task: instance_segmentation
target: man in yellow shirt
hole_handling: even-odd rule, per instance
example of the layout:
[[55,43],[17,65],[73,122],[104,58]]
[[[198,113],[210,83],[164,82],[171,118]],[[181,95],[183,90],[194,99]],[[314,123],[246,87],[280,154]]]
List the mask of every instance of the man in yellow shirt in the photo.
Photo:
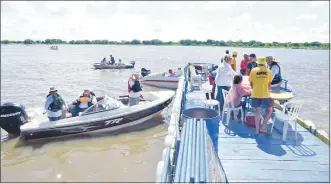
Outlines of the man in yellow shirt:
[[232,54],[232,57],[231,66],[234,71],[236,71],[236,58],[238,54],[235,50]]
[[[251,97],[252,99],[252,107],[256,108],[255,116],[256,134],[263,133],[267,134],[267,123],[270,118],[272,113],[273,101],[270,97],[270,86],[272,79],[272,74],[271,70],[266,67],[266,58],[264,57],[259,57],[257,61],[258,67],[253,68],[250,73],[249,77],[250,85],[251,83],[252,93]],[[266,112],[261,129],[260,128],[260,120],[261,106],[267,109]]]

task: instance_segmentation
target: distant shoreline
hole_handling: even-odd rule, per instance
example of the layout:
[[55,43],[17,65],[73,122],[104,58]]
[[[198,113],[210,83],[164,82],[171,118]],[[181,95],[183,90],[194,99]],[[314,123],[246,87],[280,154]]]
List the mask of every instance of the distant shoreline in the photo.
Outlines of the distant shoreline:
[[49,45],[124,45],[147,46],[195,46],[218,47],[229,47],[252,48],[275,48],[298,49],[321,50],[327,50],[331,47],[329,43],[312,42],[298,43],[293,43],[289,42],[285,43],[275,42],[269,43],[265,43],[258,41],[252,40],[248,42],[238,41],[226,41],[208,40],[204,41],[192,40],[181,40],[177,42],[171,42],[173,41],[166,42],[156,39],[139,41],[141,40],[123,41],[119,42],[115,41],[103,40],[72,40],[68,42],[60,39],[47,39],[42,41],[38,40],[35,41],[30,39],[27,39],[23,41],[19,41],[1,40],[1,44],[19,44],[32,45],[36,44]]

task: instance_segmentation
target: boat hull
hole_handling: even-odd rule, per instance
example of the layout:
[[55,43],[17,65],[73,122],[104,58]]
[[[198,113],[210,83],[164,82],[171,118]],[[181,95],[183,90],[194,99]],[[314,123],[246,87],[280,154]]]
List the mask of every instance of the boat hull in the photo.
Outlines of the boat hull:
[[98,69],[129,69],[134,68],[134,66],[130,64],[131,65],[102,65],[98,63],[92,65],[95,67],[93,68]]
[[178,81],[180,80],[180,77],[170,77],[164,76],[161,74],[150,74],[152,75],[145,76],[141,81],[142,84],[152,86],[164,88],[171,89],[177,89],[178,85]]
[[155,106],[151,106],[150,108],[140,110],[134,113],[128,114],[121,116],[115,116],[104,119],[99,121],[82,123],[83,124],[74,124],[66,126],[58,127],[53,127],[44,129],[40,129],[21,131],[21,137],[26,140],[35,139],[48,138],[53,137],[64,136],[74,134],[89,132],[94,132],[102,130],[110,130],[127,126],[131,126],[131,125],[143,122],[151,118],[155,115],[161,111],[171,103],[172,99],[171,98]]

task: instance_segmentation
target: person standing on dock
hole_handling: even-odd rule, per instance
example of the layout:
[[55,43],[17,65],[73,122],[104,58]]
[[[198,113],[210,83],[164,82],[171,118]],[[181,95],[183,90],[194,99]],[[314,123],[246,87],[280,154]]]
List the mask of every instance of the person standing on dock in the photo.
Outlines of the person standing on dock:
[[228,54],[227,53],[224,57],[224,62],[219,65],[215,80],[215,84],[217,85],[217,89],[218,91],[216,96],[216,100],[218,100],[220,104],[221,112],[222,110],[224,105],[224,101],[223,96],[222,89],[225,90],[229,91],[231,84],[232,86],[233,77],[238,74],[231,68],[230,64],[232,60],[231,56]]
[[247,75],[246,70],[247,72],[247,64],[249,63],[249,59],[248,54],[244,53],[243,56],[243,58],[240,64],[240,71],[241,75],[245,76]]
[[[266,67],[266,58],[264,57],[259,57],[257,61],[258,67],[253,68],[249,76],[249,80],[252,90],[252,96],[251,94],[252,102],[252,107],[256,109],[255,112],[255,118],[256,134],[262,133],[267,134],[267,123],[271,116],[272,112],[273,105],[273,101],[270,97],[270,89],[271,89],[270,85],[272,81],[272,74],[271,70]],[[261,129],[260,128],[260,119],[261,107],[266,108],[266,113],[264,117],[263,122]]]
[[236,59],[238,54],[235,50],[232,54],[232,57],[231,66],[234,71],[236,71]]
[[250,53],[249,59],[250,57],[250,62],[248,63],[246,68],[247,70],[247,75],[250,75],[251,70],[259,65],[256,63],[256,56],[253,52],[251,55]]
[[267,58],[266,56],[266,59],[268,67],[272,72],[272,77],[271,88],[280,86],[281,82],[282,82],[281,69],[278,63],[280,62],[278,61],[274,58],[272,56],[268,56]]
[[[228,51],[227,49],[225,52],[225,55],[229,55],[230,53],[229,49]],[[221,56],[221,63],[223,63],[224,59],[224,55],[222,58]]]
[[130,78],[129,77],[128,84],[129,102],[129,106],[131,106],[139,104],[140,98],[139,100],[140,96],[143,100],[143,97],[141,93],[142,89],[141,85],[139,81],[139,75],[136,71],[135,74],[134,72]]

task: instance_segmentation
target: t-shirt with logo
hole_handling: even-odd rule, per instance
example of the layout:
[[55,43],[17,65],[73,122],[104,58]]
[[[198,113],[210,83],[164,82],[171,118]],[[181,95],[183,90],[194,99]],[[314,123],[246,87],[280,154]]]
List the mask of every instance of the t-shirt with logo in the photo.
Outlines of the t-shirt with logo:
[[270,98],[270,94],[268,84],[271,83],[272,79],[272,71],[264,66],[259,66],[257,67],[252,69],[249,76],[249,80],[253,85],[251,98]]

